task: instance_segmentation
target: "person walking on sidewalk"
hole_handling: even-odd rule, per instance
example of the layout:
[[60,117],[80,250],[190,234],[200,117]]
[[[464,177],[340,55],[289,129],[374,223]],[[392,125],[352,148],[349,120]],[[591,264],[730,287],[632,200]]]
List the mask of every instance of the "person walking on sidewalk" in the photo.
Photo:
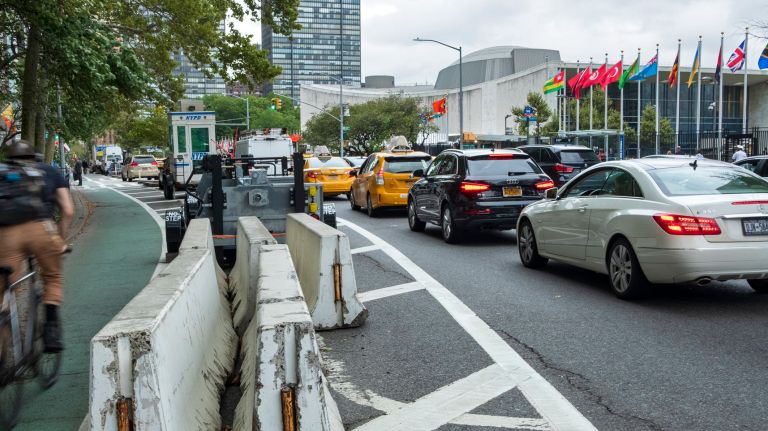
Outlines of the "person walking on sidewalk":
[[81,160],[75,155],[73,155],[74,161],[74,170],[75,178],[78,182],[78,186],[82,186],[83,165]]
[[732,156],[732,162],[736,162],[743,159],[748,157],[742,145],[736,145],[736,150]]
[[[43,331],[43,338],[46,352],[57,352],[63,350],[60,325],[59,310],[63,296],[62,254],[66,251],[67,247],[63,239],[73,216],[73,206],[67,188],[54,187],[55,197],[47,196],[57,177],[47,177],[44,171],[36,168],[35,155],[33,146],[23,139],[11,144],[7,154],[9,162],[0,165],[0,266],[12,268],[11,281],[18,279],[21,274],[23,263],[31,254],[35,257],[40,268],[44,286],[43,302],[45,306],[46,321]],[[60,209],[61,217],[58,228],[53,219],[52,206],[47,204],[54,199]]]

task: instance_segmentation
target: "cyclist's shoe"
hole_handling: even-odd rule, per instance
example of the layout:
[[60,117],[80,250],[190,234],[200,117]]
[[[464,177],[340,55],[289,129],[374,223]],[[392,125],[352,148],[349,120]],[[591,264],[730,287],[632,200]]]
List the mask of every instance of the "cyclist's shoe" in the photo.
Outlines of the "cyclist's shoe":
[[44,325],[43,335],[44,347],[44,353],[54,353],[61,352],[64,348],[61,338],[61,330],[58,322],[46,322]]

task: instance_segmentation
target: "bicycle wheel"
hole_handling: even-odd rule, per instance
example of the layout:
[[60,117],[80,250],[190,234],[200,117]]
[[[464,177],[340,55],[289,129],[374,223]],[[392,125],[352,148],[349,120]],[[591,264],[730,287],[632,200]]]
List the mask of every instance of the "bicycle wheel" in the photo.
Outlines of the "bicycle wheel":
[[[44,350],[43,332],[45,320],[45,304],[43,304],[39,289],[35,300],[36,304],[34,342],[33,351],[34,369],[36,374],[40,379],[40,383],[43,388],[47,389],[54,385],[58,379],[60,371],[62,356],[62,352],[50,353],[46,353]],[[36,284],[35,289],[40,288]]]
[[[14,356],[14,346],[9,317],[5,316],[0,323],[0,425],[5,429],[11,429],[16,425],[19,419],[22,402],[23,390],[23,383],[18,374],[18,369]],[[15,346],[19,348],[22,346]]]

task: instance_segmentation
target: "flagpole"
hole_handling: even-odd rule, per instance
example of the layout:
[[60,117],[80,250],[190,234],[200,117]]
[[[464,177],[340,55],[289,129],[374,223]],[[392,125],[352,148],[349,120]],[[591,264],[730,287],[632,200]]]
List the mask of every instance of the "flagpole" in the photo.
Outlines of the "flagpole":
[[[590,85],[590,99],[589,122],[589,127],[590,131],[589,140],[589,145],[591,149],[592,147],[592,141],[593,119],[593,85]],[[592,57],[590,57],[590,62],[589,66],[591,72],[592,64]]]
[[723,75],[722,54],[724,42],[724,32],[721,32],[721,44],[719,56],[719,60],[721,64],[720,76],[719,77],[718,106],[718,143],[717,147],[718,155],[718,160],[722,160],[722,130],[723,108]]
[[744,94],[743,101],[743,118],[742,123],[743,127],[743,133],[747,133],[747,128],[748,124],[747,120],[748,98],[748,82],[747,63],[748,41],[748,26],[745,29],[744,54],[744,81],[743,94]]
[[655,143],[656,155],[660,154],[660,141],[659,118],[660,114],[659,97],[659,74],[658,65],[659,45],[657,42],[656,47],[656,75],[655,90],[656,94],[655,107]]
[[700,34],[698,45],[698,53],[699,57],[697,60],[699,63],[697,81],[697,93],[696,116],[696,151],[698,154],[700,145],[701,111],[701,59],[701,49],[702,43],[701,39],[702,37]]
[[[640,142],[641,120],[641,80],[638,80],[637,85],[637,128],[636,132],[637,150],[637,158],[641,158],[641,146]],[[637,59],[638,71],[640,66],[640,55],[642,49],[638,48],[638,55]]]
[[[605,85],[603,90],[604,92],[604,130],[606,133],[604,137],[604,152],[606,160],[608,156],[609,152],[608,153],[609,147],[607,131],[608,129],[607,120],[607,107],[608,103],[607,90],[607,85]],[[604,65],[607,74],[607,67],[608,53],[605,53],[605,61]]]
[[[678,49],[677,60],[678,64],[675,78],[676,88],[676,108],[675,139],[675,143],[676,147],[679,145],[680,121],[680,87],[679,83],[680,69],[680,63],[681,39],[678,39]],[[674,149],[676,153],[677,148]]]
[[[580,98],[576,98],[576,131],[580,131]],[[577,74],[581,74],[580,67],[580,60],[577,60]],[[575,87],[578,87],[578,81],[577,84]],[[579,80],[581,79],[580,77]]]
[[[624,101],[624,93],[623,88],[624,84],[622,83],[620,90],[620,131],[623,136],[624,128],[624,107],[623,109]],[[621,61],[622,67],[619,73],[623,74],[624,56],[624,52],[625,51],[621,50]]]
[[[562,131],[563,129],[563,125],[562,108],[561,106],[562,102],[562,98],[560,94],[561,92],[559,89],[556,97],[557,101],[558,123],[558,131]],[[566,81],[565,79],[566,77],[564,65],[563,66],[562,70],[563,72],[563,80],[564,86]]]

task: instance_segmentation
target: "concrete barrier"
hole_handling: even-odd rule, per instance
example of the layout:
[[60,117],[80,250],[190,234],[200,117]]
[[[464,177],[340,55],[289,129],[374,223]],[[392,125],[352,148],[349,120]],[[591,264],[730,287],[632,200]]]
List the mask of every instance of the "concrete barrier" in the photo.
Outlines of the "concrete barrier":
[[358,298],[354,270],[348,238],[345,234],[305,214],[288,214],[286,227],[287,241],[314,324],[315,329],[321,330],[345,327],[352,327],[361,325],[367,317],[367,310]]
[[[288,248],[284,245],[248,243],[252,245],[249,258],[251,279],[256,275],[255,285],[255,313],[242,338],[241,359],[241,385],[242,397],[236,408],[233,430],[283,431],[282,399],[284,393],[292,395],[295,421],[295,429],[309,431],[342,431],[344,426],[322,371],[312,319],[305,302]],[[238,227],[238,238],[254,238],[258,236],[259,225],[242,217]],[[238,264],[245,261],[238,255]],[[247,285],[242,279],[237,282]]]
[[216,275],[219,271],[210,242],[210,223],[206,220],[193,220],[187,233],[179,255],[91,340],[91,364],[89,421],[91,430],[117,430],[117,403],[127,398],[133,408],[134,430],[164,430],[221,429],[219,402],[225,379],[232,371],[236,354],[237,338],[233,328],[229,306]]

